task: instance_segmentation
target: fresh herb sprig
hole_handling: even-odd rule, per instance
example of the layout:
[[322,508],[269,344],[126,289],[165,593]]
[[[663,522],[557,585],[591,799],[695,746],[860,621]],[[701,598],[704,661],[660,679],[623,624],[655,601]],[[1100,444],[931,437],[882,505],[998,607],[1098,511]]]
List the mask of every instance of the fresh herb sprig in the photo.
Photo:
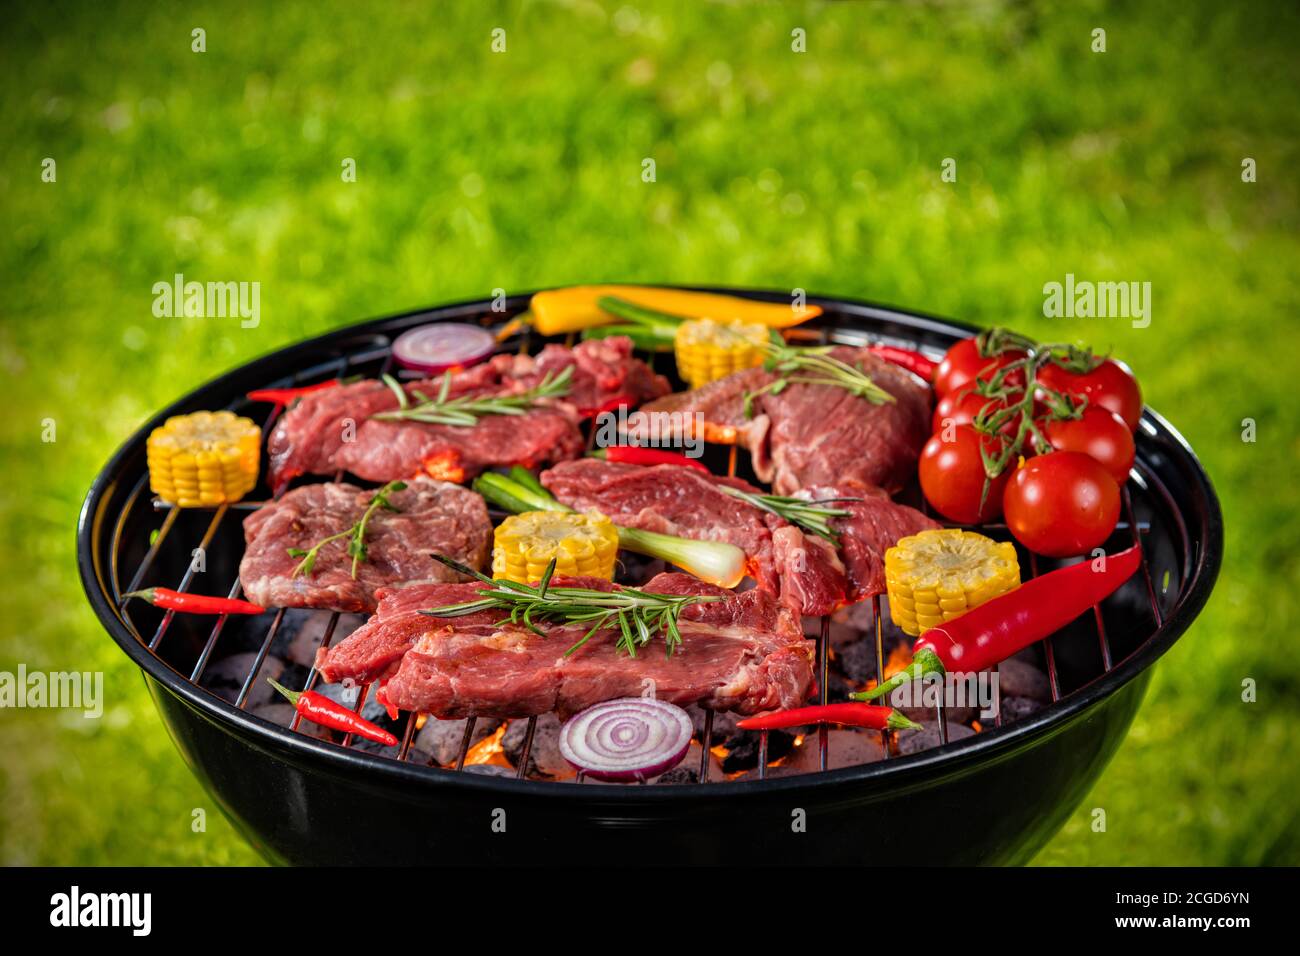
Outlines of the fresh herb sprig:
[[489,610],[508,612],[501,622],[521,625],[541,636],[546,636],[537,624],[591,625],[583,636],[564,653],[568,657],[585,644],[594,633],[604,628],[617,628],[620,635],[615,646],[635,658],[637,649],[662,635],[669,657],[682,640],[677,621],[681,610],[692,604],[717,602],[725,598],[720,595],[667,595],[627,587],[609,591],[587,588],[550,586],[556,563],[551,561],[538,585],[533,586],[506,580],[496,580],[436,552],[433,558],[461,574],[475,578],[485,585],[476,600],[422,610],[418,613],[436,617],[458,617]]
[[375,512],[381,509],[396,512],[401,511],[389,501],[388,495],[407,488],[406,483],[400,480],[387,483],[376,492],[359,520],[348,529],[325,538],[309,549],[291,548],[287,549],[290,556],[303,558],[293,571],[292,577],[309,576],[323,547],[333,541],[346,538],[348,542],[346,552],[352,558],[351,577],[356,580],[359,563],[367,559],[365,537],[367,526]]
[[743,406],[745,417],[752,417],[754,399],[764,394],[779,395],[788,385],[796,383],[837,387],[874,404],[895,403],[895,397],[858,368],[830,354],[832,347],[799,347],[767,342],[760,346],[767,354],[763,368],[779,376],[764,387],[744,395]]
[[383,381],[398,397],[399,409],[377,413],[371,417],[382,420],[403,420],[451,426],[473,427],[482,416],[496,415],[515,416],[522,415],[543,400],[561,397],[568,394],[573,372],[571,364],[555,375],[548,371],[536,386],[515,394],[484,396],[471,395],[454,398],[449,397],[452,380],[450,372],[444,374],[438,395],[432,398],[415,389],[411,393],[419,402],[412,404],[406,392],[398,382],[390,376],[384,374]]
[[828,541],[835,546],[839,545],[838,534],[828,525],[831,518],[851,516],[851,511],[825,506],[833,503],[862,501],[861,497],[839,497],[813,500],[794,497],[752,493],[724,484],[717,484],[719,488],[725,493],[781,518]]

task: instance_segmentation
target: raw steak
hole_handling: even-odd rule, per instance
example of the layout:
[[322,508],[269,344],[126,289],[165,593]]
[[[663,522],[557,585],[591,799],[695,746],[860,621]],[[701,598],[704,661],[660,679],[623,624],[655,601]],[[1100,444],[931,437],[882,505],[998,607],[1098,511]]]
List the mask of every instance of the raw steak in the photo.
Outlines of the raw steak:
[[301,558],[290,556],[288,548],[308,550],[323,539],[351,527],[363,515],[375,492],[344,483],[322,483],[299,487],[252,513],[244,522],[246,547],[239,571],[247,598],[265,607],[301,607],[368,612],[376,607],[375,590],[417,583],[463,580],[428,554],[435,550],[476,568],[483,567],[490,552],[492,529],[482,497],[460,486],[422,477],[412,480],[405,490],[393,493],[389,500],[400,511],[376,510],[366,526],[367,559],[359,563],[355,580],[345,538],[323,546],[309,575],[293,576]]
[[885,591],[884,553],[901,539],[924,530],[938,528],[940,524],[913,508],[892,502],[877,489],[849,483],[830,486],[816,486],[800,491],[799,496],[814,499],[839,498],[860,498],[860,501],[837,502],[834,507],[852,512],[851,516],[832,519],[830,524],[840,537],[840,554],[847,572],[849,602],[856,602]]
[[564,462],[541,474],[541,482],[560,501],[576,510],[598,510],[619,525],[699,540],[728,542],[741,548],[747,555],[751,573],[760,586],[779,595],[794,612],[813,616],[831,613],[844,602],[846,585],[844,569],[830,544],[771,514],[726,494],[719,486],[726,484],[751,493],[759,491],[742,480],[708,476],[688,467],[673,465],[644,466],[591,459]]
[[[623,336],[583,342],[572,349],[549,344],[537,356],[496,354],[488,362],[453,374],[449,397],[517,394],[537,385],[548,372],[554,376],[570,365],[574,368],[568,394],[522,416],[485,416],[472,428],[374,420],[370,416],[397,408],[397,398],[385,384],[372,380],[307,394],[279,418],[268,441],[271,486],[277,489],[301,474],[331,474],[342,469],[377,483],[424,473],[460,481],[492,465],[539,465],[578,456],[585,445],[577,425],[586,414],[621,395],[634,405],[669,392],[668,382],[631,354],[631,342]],[[437,395],[442,377],[404,385],[405,391]]]
[[[658,698],[682,705],[698,702],[713,709],[749,714],[803,704],[812,683],[813,642],[804,639],[790,613],[765,591],[729,592],[675,572],[653,577],[644,590],[660,593],[719,595],[724,601],[686,607],[678,619],[683,643],[668,657],[659,638],[632,657],[615,647],[618,630],[600,630],[569,656],[564,653],[583,636],[586,628],[543,625],[545,636],[502,621],[499,610],[462,617],[435,619],[418,611],[474,599],[481,584],[427,585],[380,593],[378,614],[338,645],[318,653],[317,666],[325,681],[388,679],[383,689],[387,701],[399,708],[450,718],[471,716],[520,717],[556,711],[563,717],[599,701],[643,694],[651,685]],[[593,579],[572,579],[555,583],[611,589],[610,583]]]
[[[912,474],[929,431],[930,390],[910,373],[861,349],[843,346],[834,349],[832,355],[858,368],[896,400],[878,406],[835,386],[792,383],[777,394],[765,393],[752,398],[752,418],[745,415],[744,398],[771,383],[776,376],[760,367],[739,372],[692,391],[674,394],[646,405],[641,411],[629,417],[628,433],[639,438],[654,431],[667,436],[694,429],[695,416],[702,421],[705,440],[738,443],[749,449],[756,474],[778,494],[790,494],[800,487],[850,481],[898,492]],[[679,413],[670,418],[660,413]]]

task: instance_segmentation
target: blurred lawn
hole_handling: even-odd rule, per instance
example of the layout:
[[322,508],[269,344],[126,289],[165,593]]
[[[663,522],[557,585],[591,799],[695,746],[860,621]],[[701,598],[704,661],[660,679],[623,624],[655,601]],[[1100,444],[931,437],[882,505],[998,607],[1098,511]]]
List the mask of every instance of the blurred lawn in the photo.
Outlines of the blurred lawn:
[[[1210,4],[870,4],[570,3],[357,4],[140,6],[39,4],[8,10],[0,52],[1,355],[9,412],[0,418],[2,448],[0,668],[104,670],[108,709],[100,722],[49,711],[0,712],[0,863],[252,863],[255,855],[213,811],[206,834],[190,832],[191,808],[214,809],[167,740],[137,673],[95,623],[75,578],[73,524],[88,483],[114,448],[154,410],[235,364],[313,333],[402,308],[573,281],[624,279],[753,285],[852,295],[1112,349],[1135,367],[1150,403],[1168,415],[1200,453],[1221,494],[1227,523],[1227,564],[1208,610],[1161,666],[1131,735],[1097,787],[1038,860],[1050,864],[1299,863],[1300,708],[1297,450],[1297,102],[1300,20],[1293,5]],[[1044,320],[1041,287],[1065,274],[1152,282],[1155,320],[1143,331],[1116,320]],[[245,331],[236,320],[153,318],[151,285],[178,272],[199,280],[260,281],[262,324]],[[1090,831],[1090,808],[1107,809],[1108,832]],[[1089,52],[1093,28],[1107,29],[1108,53]],[[1244,677],[1258,680],[1258,703],[1240,702]],[[207,53],[190,52],[192,28],[207,29]],[[944,157],[958,160],[958,182],[939,181]],[[493,28],[506,28],[507,53],[489,51]],[[1258,183],[1240,181],[1245,156],[1258,161]],[[791,53],[792,29],[807,30],[807,54]],[[57,160],[57,183],[41,183],[42,158]],[[657,160],[657,183],[640,181],[644,157]],[[1258,422],[1258,442],[1240,440],[1245,417]],[[356,159],[357,183],[340,181],[345,157]],[[57,422],[57,442],[40,442],[44,418]]]

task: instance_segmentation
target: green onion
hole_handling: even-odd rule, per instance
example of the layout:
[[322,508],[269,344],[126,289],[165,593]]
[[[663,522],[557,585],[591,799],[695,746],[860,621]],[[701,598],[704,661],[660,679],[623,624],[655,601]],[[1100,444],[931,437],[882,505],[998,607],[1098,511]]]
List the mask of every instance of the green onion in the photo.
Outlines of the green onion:
[[[619,545],[623,549],[661,559],[682,569],[705,582],[728,588],[736,587],[746,573],[745,553],[736,546],[725,542],[699,541],[652,532],[616,526],[619,534]],[[488,501],[506,511],[513,513],[538,510],[573,511],[569,507],[559,502],[538,484],[536,489],[499,473],[488,472],[475,479],[472,487]]]

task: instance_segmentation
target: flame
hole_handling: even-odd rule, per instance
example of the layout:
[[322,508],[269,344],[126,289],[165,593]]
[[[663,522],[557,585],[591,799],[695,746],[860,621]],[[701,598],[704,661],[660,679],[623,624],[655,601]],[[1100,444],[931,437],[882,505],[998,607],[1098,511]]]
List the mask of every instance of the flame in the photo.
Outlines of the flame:
[[911,649],[904,643],[899,643],[891,652],[885,664],[885,674],[887,678],[909,666],[914,658]]
[[709,443],[734,445],[737,439],[738,431],[734,426],[719,425],[706,422],[703,429],[703,437]]
[[423,469],[429,476],[436,479],[454,483],[462,483],[466,477],[466,473],[460,462],[460,454],[452,449],[425,458],[422,462]]
[[468,748],[465,765],[481,765],[490,764],[509,768],[511,765],[504,755],[503,740],[509,723],[501,725],[495,732]]

